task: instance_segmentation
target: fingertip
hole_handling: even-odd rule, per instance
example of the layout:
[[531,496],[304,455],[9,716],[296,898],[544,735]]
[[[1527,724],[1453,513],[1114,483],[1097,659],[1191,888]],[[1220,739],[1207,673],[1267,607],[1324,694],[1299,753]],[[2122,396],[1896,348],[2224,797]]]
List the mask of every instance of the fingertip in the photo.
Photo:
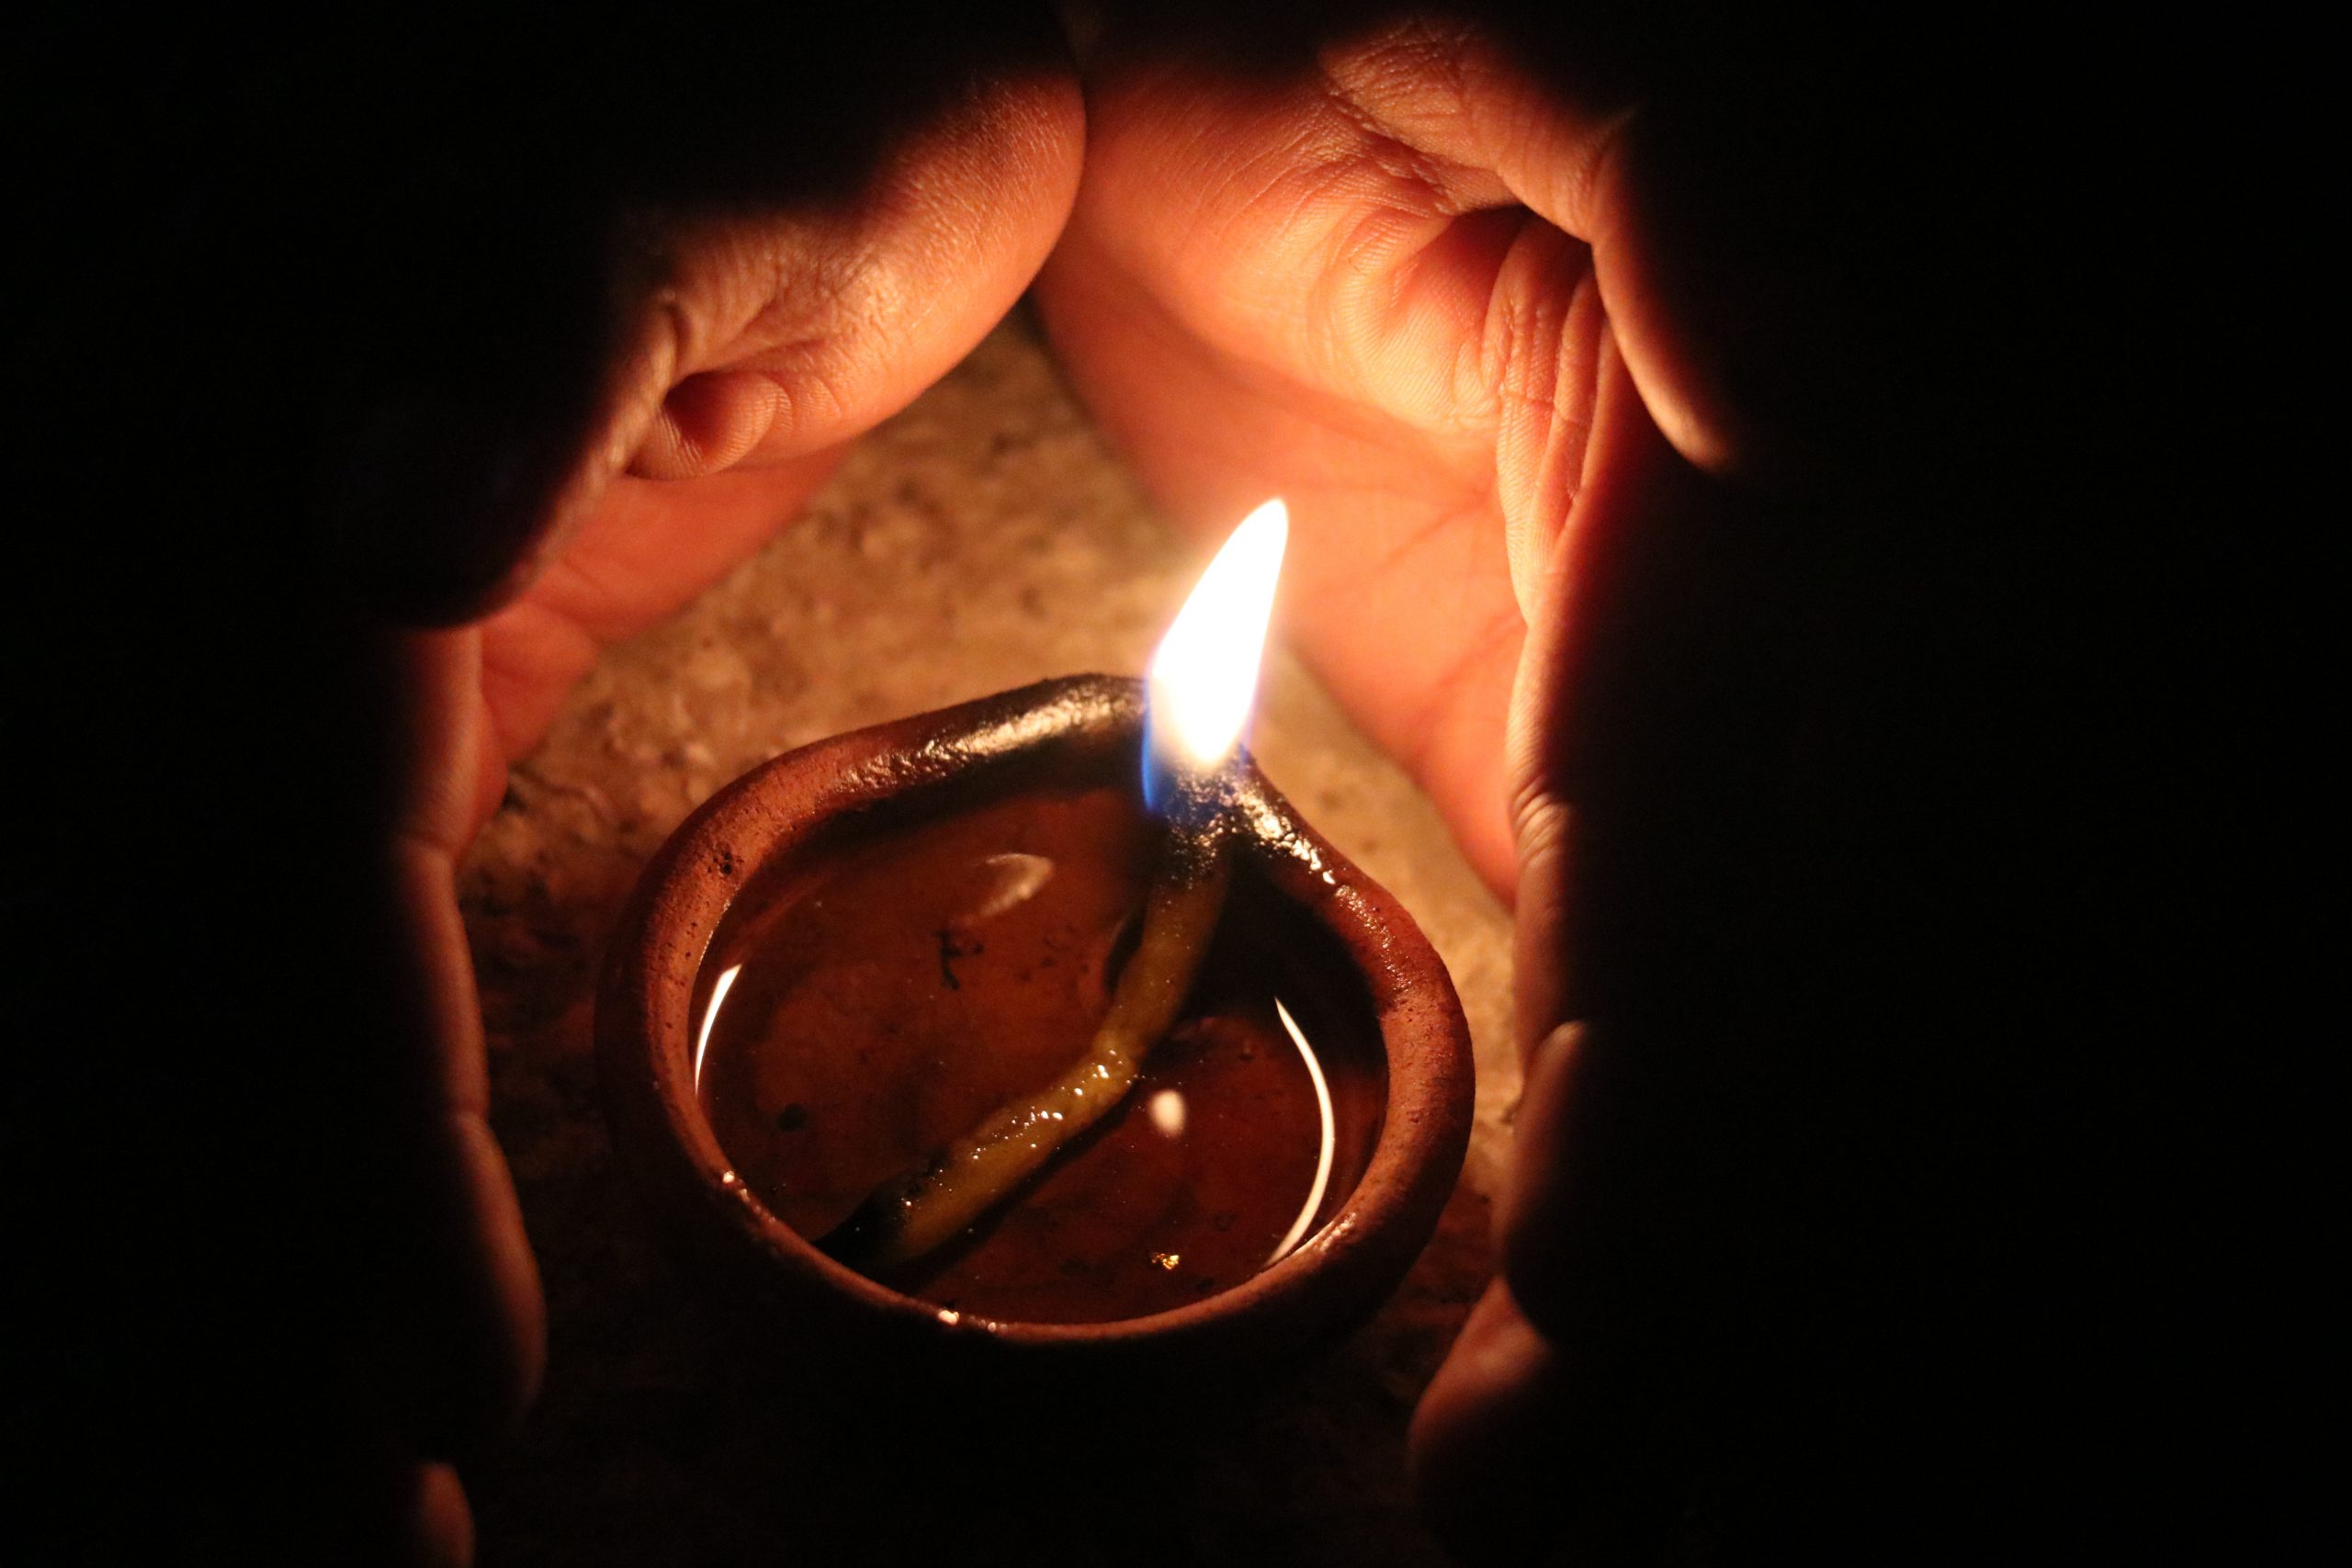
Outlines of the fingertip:
[[1530,1373],[1544,1368],[1549,1351],[1517,1306],[1504,1280],[1492,1280],[1473,1307],[1452,1348],[1413,1413],[1408,1431],[1408,1473],[1418,1495],[1444,1490],[1459,1480],[1461,1446],[1481,1440],[1494,1398],[1524,1386]]
[[[1627,374],[1660,435],[1682,458],[1702,472],[1747,490],[1780,491],[1802,480],[1815,467],[1801,429],[1770,414],[1769,395],[1736,390],[1733,348],[1723,335],[1691,324],[1694,309],[1658,295],[1667,291],[1658,279],[1644,278],[1618,282],[1610,306]],[[1617,268],[1602,264],[1603,278]],[[1605,280],[1604,296],[1613,293]]]
[[1657,1390],[1645,1374],[1587,1344],[1554,1336],[1523,1311],[1510,1285],[1498,1279],[1484,1294],[1415,1413],[1408,1438],[1408,1475],[1417,1506],[1440,1540],[1464,1562],[1712,1561],[1682,1548],[1691,1492],[1687,1466],[1661,1442]]
[[1784,488],[1815,467],[1817,442],[1805,419],[1823,400],[1816,385],[1836,378],[1843,330],[1811,276],[1807,237],[1774,204],[1773,193],[1793,177],[1769,156],[1751,153],[1736,175],[1724,169],[1724,143],[1742,133],[1711,117],[1654,105],[1626,118],[1593,171],[1594,268],[1619,353],[1651,420],[1669,446],[1702,472],[1753,489]]
[[475,1558],[475,1531],[470,1507],[461,1481],[452,1466],[430,1461],[418,1467],[409,1535],[412,1550],[411,1561],[419,1568],[469,1568]]
[[778,424],[786,395],[775,378],[754,370],[712,370],[687,377],[669,390],[628,467],[631,476],[660,480],[693,479],[725,470],[755,453]]
[[1519,1310],[1507,1285],[1498,1279],[1481,1297],[1412,1416],[1408,1447],[1408,1479],[1418,1508],[1431,1528],[1464,1562],[1479,1562],[1525,1555],[1530,1543],[1546,1540],[1563,1457],[1547,1438],[1561,1423],[1569,1401],[1557,1354]]

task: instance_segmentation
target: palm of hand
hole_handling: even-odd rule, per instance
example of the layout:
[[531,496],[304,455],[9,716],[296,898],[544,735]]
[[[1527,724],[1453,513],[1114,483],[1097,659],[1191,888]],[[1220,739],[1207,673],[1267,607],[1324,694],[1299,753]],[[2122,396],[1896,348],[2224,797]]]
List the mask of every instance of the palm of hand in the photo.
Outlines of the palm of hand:
[[1091,95],[1089,170],[1077,209],[1041,284],[1041,301],[1058,350],[1098,418],[1181,524],[1212,533],[1269,494],[1289,502],[1296,532],[1284,592],[1288,628],[1359,720],[1430,791],[1484,875],[1505,890],[1515,874],[1505,807],[1504,725],[1538,566],[1578,486],[1605,335],[1588,248],[1517,203],[1498,175],[1401,141],[1365,102],[1397,60],[1373,45],[1282,82],[1253,83],[1163,62],[1102,73]]
[[1513,75],[1476,37],[1408,27],[1324,51],[1283,76],[1251,76],[1162,59],[1100,62],[1090,77],[1088,177],[1040,291],[1057,346],[1093,412],[1181,523],[1212,534],[1268,493],[1290,502],[1295,543],[1284,590],[1288,629],[1361,724],[1416,774],[1490,885],[1517,901],[1520,1016],[1530,1086],[1502,1218],[1510,1283],[1497,1282],[1474,1315],[1416,1419],[1424,1497],[1459,1547],[1492,1551],[1560,1530],[1554,1498],[1518,1472],[1564,1438],[1560,1346],[1536,1325],[1558,1320],[1559,1285],[1578,1269],[1560,1207],[1585,1193],[1552,1154],[1575,1104],[1569,920],[1577,834],[1567,810],[1594,632],[1645,592],[1623,544],[1634,528],[1670,536],[1713,515],[1717,500],[1659,430],[1669,423],[1701,459],[1724,456],[1687,379],[1640,374],[1659,343],[1624,277],[1639,235],[1612,161],[1619,121],[1589,115]]

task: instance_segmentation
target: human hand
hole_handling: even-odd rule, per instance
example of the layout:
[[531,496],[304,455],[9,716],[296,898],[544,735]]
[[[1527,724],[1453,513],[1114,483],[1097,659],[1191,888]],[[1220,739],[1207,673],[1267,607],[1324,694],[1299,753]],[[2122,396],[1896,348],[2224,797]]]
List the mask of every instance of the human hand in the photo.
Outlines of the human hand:
[[[1097,415],[1179,520],[1206,531],[1273,492],[1304,517],[1286,595],[1308,658],[1447,812],[1473,861],[1498,889],[1514,883],[1501,737],[1521,637],[1573,500],[1606,465],[1593,445],[1603,390],[1623,380],[1688,461],[1714,475],[1764,474],[1815,457],[1804,400],[1771,396],[1793,381],[1774,353],[1817,321],[1784,276],[1758,276],[1758,227],[1668,115],[1636,113],[1645,84],[1623,64],[1626,37],[1525,39],[1449,20],[1349,26],[1344,6],[1317,22],[1268,25],[1235,15],[1161,28],[1119,15],[1090,70],[1088,180],[1042,285],[1041,301],[1061,355]],[[1602,60],[1546,74],[1547,56],[1582,44]],[[1740,260],[1708,263],[1710,243],[1748,240]]]
[[[1919,57],[1887,49],[1879,93],[1828,176],[1807,175],[1826,29],[1736,8],[1348,30],[1200,7],[1173,39],[1114,28],[1095,65],[1091,184],[1044,297],[1071,372],[1179,521],[1211,530],[1273,491],[1294,502],[1299,630],[1333,687],[1418,772],[1491,881],[1519,890],[1529,1081],[1503,1272],[1421,1416],[1422,1483],[1436,1514],[1473,1549],[1530,1524],[1566,1540],[1641,1537],[1693,1493],[1690,1433],[1737,1404],[1762,1415],[1714,1450],[1757,1454],[1788,1409],[1886,1416],[1833,1460],[1889,1436],[1917,1459],[1927,1365],[1950,1385],[1987,1366],[1977,1308],[2014,1308],[2022,1257],[2062,1301],[2066,1211],[2023,1207],[2012,1110],[1974,1084],[2043,1083],[2082,1008],[1971,1032],[1951,996],[2027,992],[1987,928],[2038,920],[2055,946],[2124,899],[2040,908],[2052,834],[2005,843],[2020,814],[1984,808],[1985,673],[1950,649],[2001,623],[1984,561],[2041,559],[2065,519],[1989,481],[2102,404],[2005,312],[2036,290],[2078,318],[2145,255],[2063,243],[2054,213],[2159,208],[2104,143],[2046,144],[2029,55],[2078,93],[2087,80],[2038,17],[2030,51],[1971,10]],[[43,1368],[18,1432],[101,1478],[105,1508],[28,1484],[85,1551],[139,1494],[175,1541],[214,1516],[302,1540],[310,1478],[362,1454],[445,1548],[464,1528],[447,1456],[510,1412],[537,1364],[536,1293],[503,1172],[482,1128],[479,1030],[447,876],[456,850],[592,648],[679,602],[782,517],[844,441],[959,353],[1051,239],[1077,147],[1068,86],[988,27],[897,32],[842,66],[798,11],[735,39],[376,27],[360,44],[95,23],[62,78],[28,250],[51,264],[27,361],[58,378],[38,441],[97,510],[48,519],[79,569],[18,606],[28,761],[60,773],[10,912],[42,1068],[8,1130],[14,1192],[74,1236],[22,1271],[64,1309],[17,1348]],[[939,118],[976,112],[975,159],[939,145],[950,179],[842,183],[878,166],[869,132]],[[296,1336],[347,1330],[356,1285],[390,1335],[355,1404]],[[904,294],[841,299],[837,246],[912,232]],[[1890,1146],[1906,1140],[1992,1189],[1971,1214],[1929,1207]],[[1825,1355],[1838,1334],[1960,1284],[1907,1328],[1907,1359]],[[2013,1470],[2064,1449],[2059,1400],[2034,1393],[1995,1448]],[[1883,502],[1927,471],[1952,496],[1857,529],[1856,468]],[[962,98],[925,70],[977,42],[1003,84]],[[306,1238],[334,1229],[369,1264],[318,1281]],[[2108,693],[2012,656],[2009,687]],[[1829,680],[1808,690],[1782,645],[1829,643]],[[1912,271],[1931,207],[1959,264]],[[1875,1368],[1884,1399],[1792,1401],[1811,1375],[1842,1396]],[[1892,1287],[1841,1261],[1892,1238]],[[320,513],[335,523],[327,581],[306,575]],[[2050,601],[2087,645],[2079,572]],[[2068,733],[2137,713],[2064,701]],[[2033,265],[1964,265],[1995,235]],[[1513,675],[1521,621],[1551,638]],[[912,115],[849,113],[872,87]],[[1985,374],[2024,342],[2033,375]],[[140,845],[128,898],[109,849]],[[241,1406],[263,1448],[220,1438]]]
[[[771,72],[696,73],[689,96],[632,105],[654,127],[634,166],[575,195],[561,228],[601,242],[555,255],[554,275],[523,280],[547,306],[518,305],[513,279],[461,274],[440,284],[488,291],[478,309],[526,337],[520,349],[481,363],[448,343],[382,352],[408,371],[366,387],[334,421],[336,570],[352,688],[337,694],[370,730],[361,745],[390,779],[352,832],[391,852],[349,874],[382,940],[351,989],[371,1028],[363,1092],[395,1110],[368,1196],[381,1216],[361,1247],[376,1320],[356,1421],[381,1431],[371,1450],[396,1473],[367,1479],[365,1495],[392,1499],[424,1555],[460,1559],[469,1532],[463,1494],[448,1463],[516,1416],[537,1380],[543,1334],[537,1282],[506,1168],[490,1132],[481,1021],[454,891],[455,863],[503,792],[506,766],[535,744],[598,651],[685,604],[789,520],[849,444],[953,365],[1009,309],[1052,243],[1077,181],[1080,138],[1078,96],[1052,38],[1008,37],[978,26],[937,30],[920,51],[866,28],[785,39],[829,78],[796,106],[774,107]],[[741,139],[727,147],[724,187],[710,190],[714,135]],[[860,103],[856,83],[888,85]]]
[[[1058,352],[1096,415],[1175,518],[1207,534],[1273,493],[1295,519],[1285,611],[1311,664],[1440,805],[1474,863],[1516,906],[1519,1038],[1527,1080],[1498,1229],[1503,1269],[1419,1409],[1416,1470],[1431,1517],[1473,1558],[1541,1550],[1647,1560],[1709,1536],[1784,1542],[1859,1524],[1876,1473],[1933,1496],[1937,1424],[1969,1407],[1961,1373],[1917,1363],[1962,1297],[2002,1294],[1947,1213],[1997,1090],[1954,1091],[1950,1022],[1921,1008],[1982,935],[1905,885],[1961,773],[1907,777],[1908,719],[1885,717],[1961,591],[1920,582],[1929,540],[1956,538],[1952,513],[1917,495],[1966,468],[1968,433],[1994,404],[1967,337],[1979,310],[1925,288],[1950,264],[1917,195],[1881,207],[1853,148],[1868,133],[1939,197],[1951,149],[1923,132],[1941,98],[1861,129],[1808,102],[1856,79],[1804,51],[1818,39],[1676,28],[1671,17],[1353,17],[1164,24],[1114,6],[1089,57],[1086,181],[1039,293]],[[1953,1369],[1999,1354],[1989,1319],[1950,1337]],[[1865,496],[1900,520],[1858,546]],[[1924,340],[1942,346],[1895,380],[1878,374]]]

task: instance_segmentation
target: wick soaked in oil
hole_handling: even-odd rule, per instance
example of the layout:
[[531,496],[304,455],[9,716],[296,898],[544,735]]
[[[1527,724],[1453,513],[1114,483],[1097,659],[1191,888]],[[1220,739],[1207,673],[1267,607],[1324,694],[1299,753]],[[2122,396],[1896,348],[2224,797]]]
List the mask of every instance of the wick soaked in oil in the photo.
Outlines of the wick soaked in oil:
[[[696,1086],[718,1137],[750,1190],[802,1235],[822,1236],[876,1187],[914,1168],[1003,1104],[1036,1092],[1084,1052],[1106,1007],[1124,929],[1142,901],[1156,836],[1125,791],[1024,795],[905,828],[832,856],[820,880],[786,884],[729,921],[706,964]],[[1005,1320],[1089,1323],[1165,1312],[1241,1282],[1295,1247],[1342,1200],[1361,1170],[1376,1128],[1379,1066],[1356,1028],[1283,982],[1283,954],[1229,918],[1179,1025],[1148,1055],[1141,1079],[1119,1107],[956,1243],[882,1276],[885,1282],[954,1310]]]

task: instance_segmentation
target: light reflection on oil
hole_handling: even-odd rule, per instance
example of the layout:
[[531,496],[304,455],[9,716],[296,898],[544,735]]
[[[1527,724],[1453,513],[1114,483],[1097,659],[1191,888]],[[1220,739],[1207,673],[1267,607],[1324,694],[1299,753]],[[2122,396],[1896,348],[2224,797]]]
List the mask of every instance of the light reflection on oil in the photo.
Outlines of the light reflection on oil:
[[1173,1139],[1182,1137],[1186,1123],[1186,1105],[1182,1094],[1174,1089],[1158,1090],[1148,1102],[1148,1113],[1155,1128],[1164,1136]]
[[1013,852],[987,856],[981,863],[992,873],[992,881],[984,897],[965,918],[974,922],[994,918],[1035,896],[1054,875],[1055,864],[1050,858],[1031,853]]
[[1311,1189],[1295,1221],[1267,1258],[1268,1268],[1283,1258],[1306,1238],[1323,1202],[1329,1182],[1336,1151],[1336,1130],[1333,1104],[1321,1065],[1294,1017],[1278,997],[1273,1003],[1280,1021],[1300,1053],[1316,1091],[1320,1126],[1317,1172]]
[[699,1089],[704,1060],[719,1008],[743,965],[740,962],[721,973],[715,983],[699,1031],[693,1066],[693,1080]]
[[[1259,1268],[1270,1268],[1294,1252],[1312,1235],[1331,1185],[1338,1144],[1334,1101],[1322,1064],[1294,1014],[1279,998],[1270,998],[1281,1027],[1298,1052],[1314,1091],[1318,1123],[1317,1161],[1313,1179],[1295,1219]],[[1056,863],[1047,857],[1020,852],[982,856],[973,866],[985,874],[977,893],[956,922],[968,929],[993,919],[1032,898],[1055,877]],[[1166,1087],[1146,1096],[1137,1109],[1159,1136],[1180,1144],[1192,1130],[1190,1109],[1182,1090]],[[737,963],[717,975],[700,1021],[691,1069],[698,1090],[718,1015],[745,964]],[[1173,1271],[1181,1263],[1178,1253],[1154,1252],[1150,1260],[1162,1270]],[[957,1313],[942,1311],[942,1322],[956,1322]],[[1108,1068],[1097,1066],[1097,1075],[1108,1077]]]
[[[961,919],[974,925],[996,918],[1035,897],[1053,877],[1056,867],[1050,857],[1015,852],[989,855],[978,863],[989,874],[984,893]],[[743,966],[740,962],[722,972],[715,982],[698,1030],[692,1071],[694,1084],[699,1089],[705,1058],[719,1010]]]

